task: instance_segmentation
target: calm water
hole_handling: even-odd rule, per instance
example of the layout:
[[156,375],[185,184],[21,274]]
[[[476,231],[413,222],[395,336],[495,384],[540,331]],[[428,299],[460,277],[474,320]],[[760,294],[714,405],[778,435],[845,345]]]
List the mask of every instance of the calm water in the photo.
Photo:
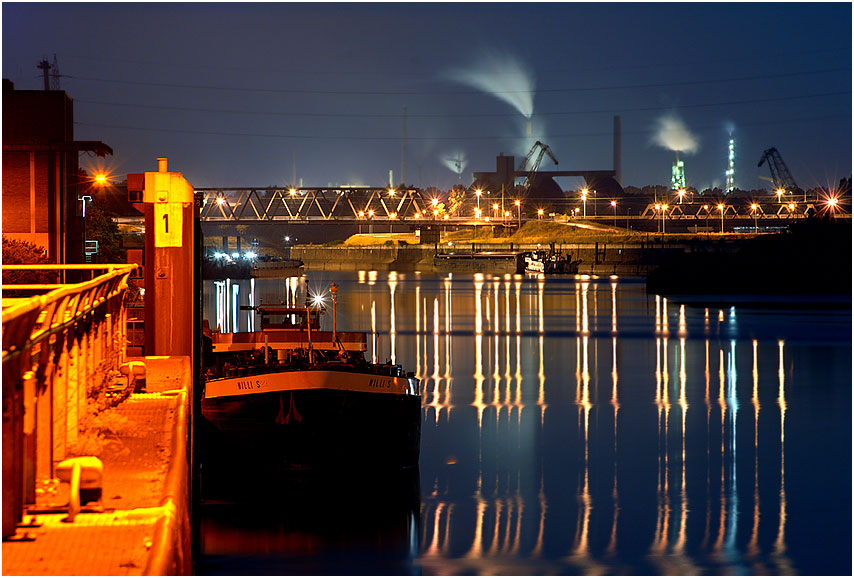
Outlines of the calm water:
[[[339,286],[338,329],[368,331],[368,356],[401,363],[423,380],[422,459],[418,478],[373,480],[363,471],[318,483],[246,480],[252,490],[203,508],[201,573],[228,574],[840,574],[851,574],[851,316],[850,311],[691,308],[648,294],[638,280],[363,272],[309,273],[310,291],[324,291],[332,280]],[[303,287],[297,280],[208,284],[205,311],[212,326],[251,328],[250,317],[232,305],[292,300]]]

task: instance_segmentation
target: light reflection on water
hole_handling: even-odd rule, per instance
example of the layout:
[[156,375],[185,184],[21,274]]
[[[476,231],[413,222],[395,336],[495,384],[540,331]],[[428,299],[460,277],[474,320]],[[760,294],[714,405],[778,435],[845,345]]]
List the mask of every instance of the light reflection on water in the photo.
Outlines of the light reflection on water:
[[[471,275],[427,275],[362,271],[355,273],[309,273],[310,286],[318,291],[333,281],[339,286],[338,327],[345,330],[370,330],[370,356],[403,364],[422,380],[424,390],[418,555],[409,560],[413,571],[429,574],[850,574],[851,534],[850,424],[851,331],[850,312],[692,308],[645,293],[644,284],[624,279]],[[294,298],[298,280],[259,280],[231,294],[226,283],[222,294],[266,301]],[[206,298],[208,317],[224,318],[235,304],[220,298],[219,287]],[[237,315],[238,327],[246,331],[250,321]]]

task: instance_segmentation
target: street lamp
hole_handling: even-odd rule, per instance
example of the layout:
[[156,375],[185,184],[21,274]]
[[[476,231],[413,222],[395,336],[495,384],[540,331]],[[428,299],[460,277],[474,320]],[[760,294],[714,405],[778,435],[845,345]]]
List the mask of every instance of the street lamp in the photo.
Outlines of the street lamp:
[[757,209],[759,208],[758,204],[754,203],[753,202],[750,206],[753,214],[754,220],[754,233],[756,234],[758,233],[757,216]]
[[789,203],[788,205],[788,209],[790,213],[790,218],[793,216],[794,212],[796,206],[795,203]]
[[779,188],[776,190],[777,200],[778,198],[778,203],[781,203],[782,199],[782,195],[783,195],[785,191],[781,188]]
[[495,218],[497,219],[498,217],[498,212],[499,206],[496,202],[492,207],[495,214]]
[[616,229],[616,208],[617,204],[615,200],[611,200],[610,203],[613,209],[614,222],[614,226]]
[[541,208],[537,210],[538,220],[541,220],[544,213],[544,210]]
[[482,189],[478,189],[474,192],[476,193],[477,201],[477,206],[478,214],[480,211],[480,198],[482,193]]
[[682,204],[683,200],[683,198],[686,192],[684,188],[683,188],[678,191],[679,200],[679,204]]
[[717,207],[721,214],[721,232],[723,235],[724,231],[724,214],[725,206],[722,204],[718,204]]
[[583,203],[583,217],[586,218],[586,202],[589,191],[586,187],[581,190],[581,196]]
[[517,199],[514,202],[517,208],[518,216],[519,228],[521,228],[521,201]]

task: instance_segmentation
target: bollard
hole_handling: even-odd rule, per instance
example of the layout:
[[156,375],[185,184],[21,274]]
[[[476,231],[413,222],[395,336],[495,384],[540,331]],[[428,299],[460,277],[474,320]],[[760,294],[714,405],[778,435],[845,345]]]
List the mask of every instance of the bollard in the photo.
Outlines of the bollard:
[[80,513],[81,507],[87,503],[95,501],[100,503],[102,496],[103,474],[103,464],[99,458],[92,456],[86,456],[66,459],[57,465],[56,470],[57,477],[61,482],[70,484],[69,511],[68,516],[62,521],[70,523],[74,522],[76,515]]

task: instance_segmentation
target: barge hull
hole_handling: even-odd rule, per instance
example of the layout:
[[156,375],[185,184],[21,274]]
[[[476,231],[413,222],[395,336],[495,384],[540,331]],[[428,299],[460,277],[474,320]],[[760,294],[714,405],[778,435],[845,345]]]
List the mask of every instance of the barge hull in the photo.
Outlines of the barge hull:
[[420,452],[421,396],[322,389],[303,389],[211,398],[202,400],[203,432],[202,460],[205,467],[234,467],[279,471],[311,469],[332,469],[342,467],[401,468],[417,466]]

